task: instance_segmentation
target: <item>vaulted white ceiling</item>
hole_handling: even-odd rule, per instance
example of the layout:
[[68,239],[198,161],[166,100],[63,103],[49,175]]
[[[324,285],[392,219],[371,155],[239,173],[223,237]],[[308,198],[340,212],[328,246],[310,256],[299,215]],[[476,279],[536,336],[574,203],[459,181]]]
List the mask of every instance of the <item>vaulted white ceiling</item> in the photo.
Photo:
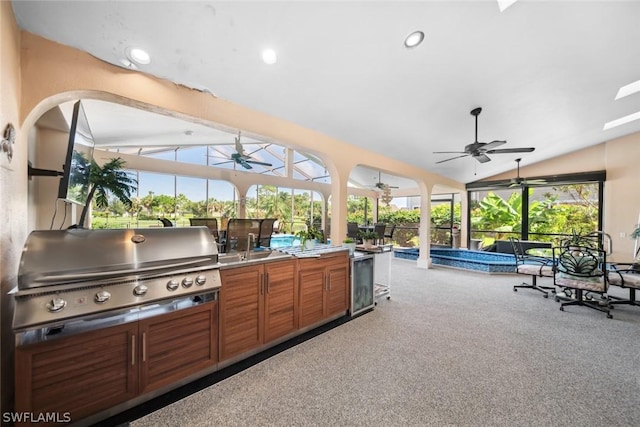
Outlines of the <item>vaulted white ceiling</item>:
[[[120,1],[12,1],[19,27],[57,42],[75,47],[121,67],[127,47],[142,47],[151,54],[151,64],[140,66],[139,70],[192,87],[315,130],[465,183],[513,169],[516,157],[529,164],[640,131],[640,120],[603,131],[605,123],[640,111],[640,92],[615,101],[619,88],[640,79],[640,1],[518,1],[501,13],[495,0],[468,1],[356,1],[154,2]],[[432,151],[460,151],[474,140],[474,118],[468,113],[475,107],[483,107],[478,124],[478,141],[508,140],[502,148],[536,147],[533,153],[489,155],[491,162],[481,164],[469,156],[439,164],[435,163],[451,156]],[[133,130],[125,128],[122,118],[100,111],[100,126],[90,118],[97,143],[131,137]],[[426,33],[422,45],[408,50],[403,44],[405,36],[416,29]],[[140,130],[139,141],[149,137],[157,144],[159,124],[148,120],[149,128]],[[276,50],[279,60],[271,66],[262,62],[261,53],[267,46]],[[175,129],[163,129],[163,135],[173,134],[189,138],[178,124]]]

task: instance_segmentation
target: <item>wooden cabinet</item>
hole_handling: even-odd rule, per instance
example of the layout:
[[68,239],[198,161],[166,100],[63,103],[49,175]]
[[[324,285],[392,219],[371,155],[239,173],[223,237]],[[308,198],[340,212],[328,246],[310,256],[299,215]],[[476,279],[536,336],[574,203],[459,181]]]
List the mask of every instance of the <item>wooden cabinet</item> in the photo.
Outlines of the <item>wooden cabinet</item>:
[[168,385],[217,363],[218,353],[217,318],[217,302],[214,302],[175,312],[139,321],[140,355],[140,394]]
[[137,322],[125,324],[31,345],[16,347],[15,412],[68,414],[72,421],[79,420],[92,414],[116,405],[136,396],[137,388],[138,359],[136,355],[138,327]]
[[221,271],[222,285],[220,295],[220,360],[226,360],[252,350],[266,343],[296,330],[297,324],[296,264],[294,259],[263,264],[247,265]]
[[68,414],[74,422],[157,388],[167,385],[217,363],[217,300],[200,305],[124,324],[47,341],[16,347],[15,411],[19,412]]
[[326,269],[328,288],[325,294],[325,317],[329,317],[338,314],[343,313],[348,309],[350,300],[349,283],[350,283],[349,270],[349,260],[346,255],[343,257],[339,256],[331,258]]
[[349,305],[349,264],[348,251],[322,255],[320,258],[303,259],[299,260],[299,271],[298,275],[299,289],[299,327],[301,328],[315,324],[326,318],[345,312]]
[[264,342],[268,342],[288,334],[298,329],[297,314],[298,309],[297,302],[296,269],[296,264],[294,259],[289,261],[269,263],[264,265],[265,279],[264,327]]
[[263,326],[260,320],[263,316],[264,310],[264,299],[262,295],[264,265],[248,265],[240,267],[221,271],[222,286],[220,292],[220,361],[243,353],[259,346],[263,338]]

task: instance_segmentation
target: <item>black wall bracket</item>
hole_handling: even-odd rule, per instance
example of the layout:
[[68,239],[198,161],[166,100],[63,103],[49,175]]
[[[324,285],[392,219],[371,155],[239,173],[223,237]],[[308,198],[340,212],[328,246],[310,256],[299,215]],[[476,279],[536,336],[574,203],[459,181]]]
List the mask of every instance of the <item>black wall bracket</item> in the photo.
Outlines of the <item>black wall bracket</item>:
[[34,176],[62,176],[64,172],[60,171],[45,169],[33,168],[30,161],[28,164],[28,175],[29,179]]

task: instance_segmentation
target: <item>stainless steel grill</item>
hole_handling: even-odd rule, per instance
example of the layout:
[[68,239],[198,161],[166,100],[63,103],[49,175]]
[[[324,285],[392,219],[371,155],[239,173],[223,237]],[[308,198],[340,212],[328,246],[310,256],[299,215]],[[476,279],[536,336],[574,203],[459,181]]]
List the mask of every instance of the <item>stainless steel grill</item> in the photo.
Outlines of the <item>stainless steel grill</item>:
[[30,234],[23,250],[18,275],[18,288],[14,293],[16,303],[13,326],[16,331],[61,325],[73,319],[107,317],[129,308],[185,298],[208,292],[215,292],[221,285],[216,242],[206,227],[110,230],[88,230],[80,229],[35,231]]

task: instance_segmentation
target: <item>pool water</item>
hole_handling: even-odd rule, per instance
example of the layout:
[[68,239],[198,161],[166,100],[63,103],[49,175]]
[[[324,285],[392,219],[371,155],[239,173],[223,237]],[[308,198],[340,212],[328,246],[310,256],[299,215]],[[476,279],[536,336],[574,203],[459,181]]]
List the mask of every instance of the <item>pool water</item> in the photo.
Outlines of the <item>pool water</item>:
[[272,235],[271,239],[270,248],[277,248],[291,246],[297,246],[301,245],[300,240],[297,236],[290,234],[279,234],[275,235]]
[[[270,248],[275,249],[283,247],[296,246],[301,245],[301,241],[297,236],[290,234],[274,234],[271,238]],[[329,245],[331,244],[331,240],[328,238],[326,244]]]

